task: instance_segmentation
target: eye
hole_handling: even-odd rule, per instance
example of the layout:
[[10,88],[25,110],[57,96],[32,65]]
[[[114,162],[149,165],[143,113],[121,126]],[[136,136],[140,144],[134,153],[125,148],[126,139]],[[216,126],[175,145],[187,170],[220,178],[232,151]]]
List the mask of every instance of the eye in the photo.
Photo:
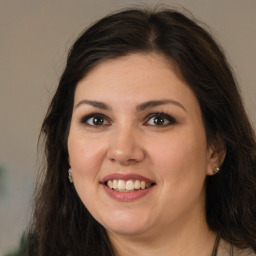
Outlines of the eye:
[[171,116],[167,114],[163,113],[154,113],[147,116],[147,120],[145,124],[145,125],[154,126],[166,126],[171,125],[176,123],[176,120]]
[[93,113],[95,114],[91,114],[86,116],[82,118],[80,122],[88,126],[105,126],[110,124],[110,123],[107,119],[105,115],[98,113]]

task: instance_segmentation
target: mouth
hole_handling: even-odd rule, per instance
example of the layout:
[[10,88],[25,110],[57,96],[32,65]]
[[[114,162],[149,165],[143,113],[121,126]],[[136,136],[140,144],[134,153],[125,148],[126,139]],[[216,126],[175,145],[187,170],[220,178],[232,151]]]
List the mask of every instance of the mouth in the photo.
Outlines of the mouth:
[[130,180],[116,179],[110,180],[112,179],[105,181],[104,184],[106,186],[113,190],[120,192],[132,192],[140,190],[145,190],[155,185],[157,185],[153,182],[148,182],[144,180],[134,179],[136,180],[128,179]]
[[101,180],[101,184],[110,189],[119,192],[134,192],[144,190],[146,190],[156,185],[154,181],[147,178],[143,176],[136,174],[131,174],[133,173],[127,174],[118,173],[115,173],[108,175]]
[[130,174],[117,173],[113,173],[111,174],[106,176],[102,179],[100,183],[103,187],[105,192],[113,199],[120,202],[131,202],[145,197],[149,194],[153,194],[151,192],[156,185],[156,182],[145,177],[134,173],[135,174],[129,173]]

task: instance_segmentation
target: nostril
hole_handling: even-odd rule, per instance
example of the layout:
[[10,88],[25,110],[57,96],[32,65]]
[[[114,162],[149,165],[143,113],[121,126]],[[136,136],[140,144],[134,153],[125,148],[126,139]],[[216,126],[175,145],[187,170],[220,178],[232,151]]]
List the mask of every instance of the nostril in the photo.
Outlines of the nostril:
[[118,143],[114,141],[110,146],[108,150],[107,155],[108,159],[112,162],[116,162],[120,163],[124,165],[127,165],[142,161],[144,158],[144,151],[140,145],[135,142],[132,141],[134,141],[131,137],[130,141],[126,140],[122,142],[119,141]]
[[119,163],[124,166],[127,166],[135,163],[139,161],[135,159],[126,159],[122,158],[118,157],[120,158],[110,158],[110,161],[113,163],[117,162],[118,163]]

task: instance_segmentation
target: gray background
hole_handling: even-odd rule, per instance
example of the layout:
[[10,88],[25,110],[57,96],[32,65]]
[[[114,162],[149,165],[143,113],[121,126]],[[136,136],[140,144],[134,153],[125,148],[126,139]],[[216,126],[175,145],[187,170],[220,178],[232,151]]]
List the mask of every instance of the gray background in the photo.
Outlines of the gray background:
[[191,0],[169,1],[78,0],[0,0],[0,68],[1,72],[0,79],[0,255],[16,246],[20,237],[28,222],[31,206],[31,197],[33,189],[36,171],[38,167],[37,154],[37,140],[41,124],[51,97],[56,88],[57,82],[63,69],[68,49],[79,33],[89,24],[108,13],[126,7],[140,5],[153,6],[158,3],[167,4],[171,7],[181,8],[183,6],[192,12],[194,16],[209,25],[211,31],[217,40],[223,47],[232,66],[237,75],[247,110],[255,127],[256,119],[256,103],[255,99],[256,91],[255,81],[256,45],[256,0]]

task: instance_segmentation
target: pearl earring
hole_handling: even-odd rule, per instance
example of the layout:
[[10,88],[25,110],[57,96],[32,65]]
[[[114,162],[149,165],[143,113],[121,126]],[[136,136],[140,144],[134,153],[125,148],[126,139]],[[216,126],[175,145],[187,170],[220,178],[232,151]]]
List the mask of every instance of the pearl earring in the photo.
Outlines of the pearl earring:
[[217,173],[221,170],[220,169],[219,167],[215,167],[212,171],[214,175],[215,174]]
[[71,171],[71,167],[68,171],[68,178],[70,183],[73,183],[72,172]]

